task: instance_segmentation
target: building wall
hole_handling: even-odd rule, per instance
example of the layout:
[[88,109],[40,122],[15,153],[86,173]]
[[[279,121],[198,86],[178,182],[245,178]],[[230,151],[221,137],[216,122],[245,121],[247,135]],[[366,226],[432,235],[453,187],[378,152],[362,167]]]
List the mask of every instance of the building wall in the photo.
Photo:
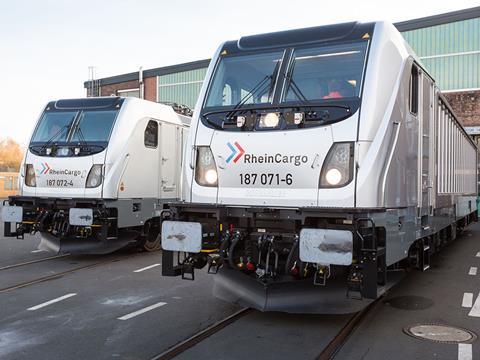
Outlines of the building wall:
[[412,47],[428,70],[436,80],[442,90],[476,89],[480,89],[480,17],[468,20],[460,21],[404,32],[402,34],[407,41]]
[[3,199],[8,197],[9,196],[16,195],[18,192],[18,172],[0,172],[0,199]]
[[157,101],[162,102],[173,102],[187,106],[192,109],[194,108],[199,93],[201,89],[204,78],[206,74],[207,68],[203,68],[159,76],[158,77],[158,82]]
[[146,100],[153,101],[153,102],[157,101],[157,78],[155,77],[146,77],[148,78],[144,78],[144,97]]
[[[105,85],[100,86],[100,96],[104,96],[119,95],[118,91],[130,89],[139,89],[139,80],[134,80],[120,83]],[[144,97],[146,100],[155,101],[157,100],[156,77],[149,77],[144,79]]]
[[110,96],[115,95],[116,97],[118,90],[122,90],[138,88],[139,84],[138,80],[133,80],[135,81],[131,81],[120,83],[108,85],[102,85],[100,88],[100,96]]
[[435,79],[439,87],[444,93],[457,116],[464,126],[480,126],[480,17],[408,31],[401,33],[418,56],[428,71]]
[[454,111],[457,116],[464,126],[476,126],[480,125],[480,90],[476,91],[468,91],[450,92],[444,94],[448,100]]

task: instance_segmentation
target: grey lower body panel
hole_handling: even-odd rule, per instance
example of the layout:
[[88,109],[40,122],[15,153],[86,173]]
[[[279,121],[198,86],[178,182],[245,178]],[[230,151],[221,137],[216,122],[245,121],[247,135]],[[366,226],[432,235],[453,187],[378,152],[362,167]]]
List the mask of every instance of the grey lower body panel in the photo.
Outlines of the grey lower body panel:
[[[400,280],[404,273],[394,269],[415,267],[425,272],[430,266],[430,254],[437,251],[455,237],[457,227],[461,228],[478,219],[476,213],[469,205],[465,217],[455,217],[454,208],[436,209],[432,215],[419,217],[415,207],[390,209],[382,208],[327,209],[323,208],[274,208],[226,206],[207,204],[190,204],[181,203],[170,205],[174,220],[200,223],[202,227],[202,249],[219,249],[219,259],[213,263],[223,265],[215,276],[215,295],[224,300],[263,311],[277,311],[293,313],[341,314],[359,311],[381,295]],[[331,277],[327,278],[325,286],[320,286],[311,275],[297,276],[288,270],[298,262],[301,271],[303,263],[312,261],[303,260],[294,248],[296,236],[304,229],[319,229],[351,231],[353,235],[353,261],[351,266],[346,266],[345,271],[338,274],[333,271]],[[183,252],[175,249],[163,252],[162,273],[166,276],[179,276],[191,272],[195,264],[194,257],[185,262],[173,255]],[[259,272],[258,280],[253,272],[248,273],[234,264],[244,264],[250,257],[255,269],[267,269],[274,274],[267,286],[259,281],[266,278]],[[270,249],[274,249],[273,254],[280,254],[280,261],[273,271],[267,260]],[[266,238],[273,244],[278,244],[277,248],[263,246]],[[359,300],[347,296],[347,291],[355,293],[363,299]],[[318,264],[330,264],[327,259]],[[283,249],[289,249],[287,258]]]
[[[274,311],[290,313],[323,314],[345,314],[357,312],[369,305],[374,299],[356,299],[347,297],[344,276],[328,280],[325,286],[314,286],[311,280],[302,280],[276,283],[265,286],[253,278],[238,271],[222,267],[214,277],[214,295],[223,300],[262,311]],[[386,285],[378,288],[378,296],[382,295],[404,277],[404,272],[396,271],[388,275]]]
[[143,199],[116,199],[114,200],[106,199],[105,204],[106,208],[115,209],[117,213],[117,226],[120,228],[139,226],[143,226],[147,220],[161,216],[166,204],[176,199],[173,199],[141,198]]
[[[151,230],[151,223],[158,223],[169,199],[146,198],[142,199],[93,199],[71,198],[49,198],[14,196],[7,199],[10,206],[21,206],[23,210],[23,221],[19,223],[5,223],[5,236],[14,236],[21,237],[25,234],[39,232],[42,239],[41,248],[60,253],[85,254],[107,254],[122,248],[140,239],[146,229]],[[93,219],[89,226],[81,226],[71,225],[69,214],[71,208],[92,209]]]
[[125,235],[116,239],[109,239],[99,240],[92,238],[83,238],[81,239],[73,237],[63,238],[61,239],[48,233],[43,232],[41,234],[41,241],[39,245],[39,249],[51,251],[60,254],[76,254],[80,255],[93,254],[101,255],[108,254],[121,249],[136,242],[136,238],[139,234],[134,233],[129,237]]

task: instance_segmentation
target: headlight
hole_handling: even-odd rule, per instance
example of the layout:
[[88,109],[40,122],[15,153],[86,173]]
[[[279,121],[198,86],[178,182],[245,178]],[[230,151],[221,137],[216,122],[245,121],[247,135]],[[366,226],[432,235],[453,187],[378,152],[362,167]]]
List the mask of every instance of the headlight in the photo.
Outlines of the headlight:
[[342,175],[341,171],[335,168],[332,168],[328,170],[325,177],[328,184],[333,185],[338,185],[342,180]]
[[279,114],[277,113],[267,113],[261,115],[259,123],[259,128],[274,128],[278,127],[279,123]]
[[340,187],[349,183],[353,177],[353,142],[341,142],[333,144],[328,153],[322,168],[319,186],[323,188],[328,187]]
[[197,146],[197,158],[195,172],[195,177],[196,181],[199,185],[204,186],[214,187],[218,185],[218,175],[215,161],[210,147],[206,146]]
[[25,182],[26,186],[32,187],[36,187],[36,179],[35,172],[34,168],[32,164],[26,164],[25,167]]
[[99,186],[102,182],[102,165],[100,164],[97,164],[93,165],[87,177],[86,184],[86,188],[94,188]]

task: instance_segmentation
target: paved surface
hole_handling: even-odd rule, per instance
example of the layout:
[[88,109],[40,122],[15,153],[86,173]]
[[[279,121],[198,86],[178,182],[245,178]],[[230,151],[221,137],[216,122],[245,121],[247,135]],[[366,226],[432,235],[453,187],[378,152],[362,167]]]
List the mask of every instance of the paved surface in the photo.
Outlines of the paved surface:
[[[124,251],[114,256],[121,257],[121,261],[107,262],[99,266],[78,271],[53,280],[14,290],[0,293],[0,359],[148,359],[238,310],[237,307],[213,298],[211,294],[212,280],[203,272],[199,272],[195,282],[183,281],[177,278],[161,278],[161,267],[157,266],[137,272],[142,269],[159,263],[161,259],[160,253],[139,253],[135,251]],[[66,257],[0,271],[0,288],[99,261],[105,257]],[[22,240],[0,237],[0,267],[49,256],[52,253],[34,252],[39,242],[37,237],[27,236]]]
[[[473,303],[477,300],[480,307],[480,257],[476,256],[480,249],[480,224],[473,224],[458,239],[433,257],[431,269],[425,272],[412,271],[402,282],[391,290],[388,295],[362,323],[350,338],[335,359],[472,359],[480,359],[480,339],[472,344],[472,357],[462,357],[464,348],[459,352],[459,345],[443,344],[411,338],[403,333],[402,328],[418,323],[437,323],[461,327],[472,331],[480,336],[480,309],[469,316],[472,305],[462,307],[464,292],[473,294]],[[470,268],[477,268],[477,274],[469,276]]]
[[211,359],[236,359],[240,360],[249,359],[275,360],[280,359],[315,359],[349,319],[350,315],[304,315],[277,313],[267,313],[253,312],[175,358],[184,360]]
[[[161,277],[160,253],[139,253],[133,249],[106,256],[64,257],[8,269],[0,269],[0,359],[149,359],[214,323],[237,311],[238,307],[213,298],[211,276],[202,271],[196,272],[196,282]],[[459,359],[459,346],[435,343],[413,339],[402,333],[403,326],[421,322],[435,322],[463,327],[480,334],[480,318],[468,315],[480,315],[479,281],[480,263],[480,225],[474,225],[455,242],[434,257],[432,269],[424,273],[412,271],[366,318],[337,355],[335,359]],[[350,316],[296,315],[252,312],[181,355],[177,359],[314,359],[345,324]],[[37,252],[39,237],[26,236],[24,240],[6,239],[0,236],[0,268],[11,265],[52,256],[51,252]],[[17,284],[93,264],[97,266],[72,272],[45,282],[7,291],[1,290]],[[480,356],[478,341],[472,347],[473,359]],[[464,293],[471,294],[470,305],[468,294],[466,307],[462,307]],[[475,266],[479,275],[469,275]]]

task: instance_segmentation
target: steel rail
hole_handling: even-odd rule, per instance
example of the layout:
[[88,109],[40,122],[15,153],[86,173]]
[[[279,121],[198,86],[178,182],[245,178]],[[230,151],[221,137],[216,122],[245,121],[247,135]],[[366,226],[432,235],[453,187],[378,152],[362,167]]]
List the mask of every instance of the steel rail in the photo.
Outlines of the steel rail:
[[[118,258],[103,261],[100,261],[95,263],[73,268],[65,271],[42,277],[29,281],[10,286],[0,289],[0,294],[19,289],[29,286],[63,277],[63,276],[82,270],[97,267],[101,265],[116,262],[125,259],[122,257]],[[127,256],[127,258],[132,256]]]
[[39,259],[37,259],[20,263],[16,264],[8,265],[1,267],[0,266],[0,271],[6,270],[19,267],[28,265],[41,262],[55,259],[60,258],[71,256],[70,254],[64,254],[60,255],[56,255]]
[[221,320],[201,331],[189,338],[177,344],[158,355],[154,356],[151,360],[170,360],[211,336],[243,317],[254,311],[250,308],[244,308],[240,310],[222,320]]
[[359,326],[368,314],[379,304],[381,300],[385,297],[386,293],[384,293],[374,301],[366,307],[360,311],[354,314],[337,334],[323,350],[317,358],[317,360],[329,360],[334,358],[335,356],[341,349],[348,339]]

